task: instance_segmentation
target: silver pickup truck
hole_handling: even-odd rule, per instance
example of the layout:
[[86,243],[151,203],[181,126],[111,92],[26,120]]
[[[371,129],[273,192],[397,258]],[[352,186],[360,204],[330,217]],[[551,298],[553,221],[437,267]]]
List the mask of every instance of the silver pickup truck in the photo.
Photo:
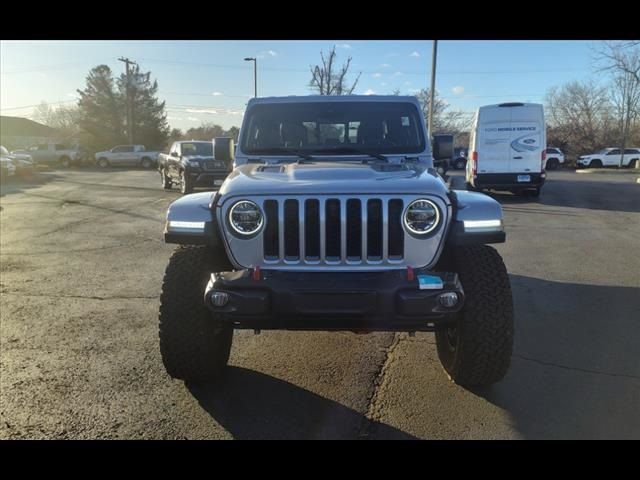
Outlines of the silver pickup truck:
[[59,166],[64,168],[68,168],[72,165],[79,165],[82,161],[82,152],[77,148],[69,147],[63,144],[41,144],[25,149],[12,151],[12,154],[30,155],[35,164],[54,166]]
[[156,165],[157,159],[159,152],[155,151],[147,151],[144,145],[119,145],[107,151],[97,152],[94,157],[98,166],[102,168],[106,168],[112,166],[118,167],[123,166],[139,166],[148,169]]
[[186,195],[170,204],[164,234],[166,243],[180,244],[169,260],[162,286],[159,315],[160,352],[166,369],[172,377],[195,383],[216,379],[228,361],[234,329],[273,329],[369,332],[382,331],[401,332],[434,331],[439,358],[448,376],[457,383],[468,387],[491,384],[503,378],[509,368],[513,341],[513,307],[509,276],[500,254],[487,244],[505,242],[501,205],[483,193],[452,190],[433,167],[435,159],[452,158],[452,142],[430,141],[419,103],[413,96],[343,96],[255,98],[248,102],[235,155],[235,166],[218,191]]

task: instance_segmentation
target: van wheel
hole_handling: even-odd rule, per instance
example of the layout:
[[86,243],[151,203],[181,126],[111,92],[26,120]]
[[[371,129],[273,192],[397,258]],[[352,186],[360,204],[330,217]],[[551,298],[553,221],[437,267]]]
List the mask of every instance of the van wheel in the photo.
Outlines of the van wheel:
[[442,330],[436,331],[436,343],[438,355],[442,365],[452,381],[465,387],[484,386],[494,383],[502,379],[508,371],[513,347],[514,325],[514,313],[512,295],[508,274],[502,258],[494,248],[484,245],[457,248],[454,254],[453,259],[465,293],[465,304],[452,327]]

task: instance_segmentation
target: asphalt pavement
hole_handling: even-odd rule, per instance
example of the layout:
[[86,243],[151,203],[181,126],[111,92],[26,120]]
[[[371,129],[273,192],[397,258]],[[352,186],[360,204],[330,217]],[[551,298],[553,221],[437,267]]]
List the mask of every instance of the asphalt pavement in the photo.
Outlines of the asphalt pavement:
[[[180,193],[163,191],[156,172],[136,170],[42,172],[37,179],[1,185],[0,197],[0,438],[171,438],[278,438],[401,439],[640,438],[640,186],[633,175],[583,175],[562,171],[552,171],[539,199],[492,194],[504,207],[508,242],[497,246],[510,272],[515,304],[515,344],[511,369],[503,381],[484,390],[470,391],[451,383],[438,362],[433,334],[366,334],[314,332],[236,332],[228,372],[219,384],[195,389],[167,377],[158,350],[157,315],[162,274],[174,246],[163,244],[162,231],[166,208]],[[454,186],[461,184],[459,173],[453,175]]]

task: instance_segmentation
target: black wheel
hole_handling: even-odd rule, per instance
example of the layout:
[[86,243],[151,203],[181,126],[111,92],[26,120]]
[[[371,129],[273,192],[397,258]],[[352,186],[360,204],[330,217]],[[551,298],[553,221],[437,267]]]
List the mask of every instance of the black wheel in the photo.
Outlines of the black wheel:
[[233,329],[229,324],[224,323],[205,307],[203,298],[206,285],[209,280],[212,267],[215,263],[214,255],[207,247],[197,246],[181,246],[176,249],[171,257],[165,273],[160,299],[159,320],[159,336],[161,357],[166,370],[171,377],[194,383],[208,382],[218,377],[224,370],[227,364],[232,343]]
[[640,161],[636,159],[632,159],[627,166],[627,167],[631,169],[640,168]]
[[151,159],[147,157],[145,157],[141,159],[141,166],[146,169],[148,169],[152,167],[153,163]]
[[602,168],[603,165],[601,160],[597,159],[593,160],[591,160],[589,164],[589,168]]
[[192,181],[188,175],[186,174],[184,170],[183,169],[180,173],[181,189],[181,193],[184,194],[188,194],[193,192],[193,188]]
[[109,163],[108,159],[104,157],[102,157],[98,159],[97,164],[100,168],[108,168],[110,164]]
[[559,163],[558,159],[554,158],[550,158],[552,159],[548,159],[546,163],[546,169],[549,170],[555,170],[558,168],[559,164]]
[[465,168],[466,164],[466,160],[462,158],[460,158],[456,160],[454,164],[454,168],[457,170],[462,170]]
[[465,304],[457,319],[455,326],[436,332],[436,340],[438,355],[442,364],[452,381],[465,387],[484,386],[494,383],[502,379],[509,368],[513,345],[514,326],[512,294],[507,271],[502,259],[494,248],[484,245],[461,247],[455,251],[453,260],[465,293]]
[[172,187],[172,182],[170,178],[166,175],[165,170],[166,169],[160,169],[161,183],[163,189],[170,190]]
[[63,156],[59,159],[59,163],[62,168],[69,168],[71,164],[71,159],[67,156]]

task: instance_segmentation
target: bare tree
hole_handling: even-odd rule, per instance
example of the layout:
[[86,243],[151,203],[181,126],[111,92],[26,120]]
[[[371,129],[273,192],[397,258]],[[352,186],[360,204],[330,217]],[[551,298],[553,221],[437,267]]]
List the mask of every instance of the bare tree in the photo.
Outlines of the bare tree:
[[[464,112],[457,110],[451,110],[449,104],[439,96],[436,90],[434,97],[433,120],[433,131],[429,134],[450,133],[457,137],[469,131],[472,118]],[[423,115],[426,119],[429,111],[430,95],[429,89],[422,89],[415,95],[418,99],[421,105]]]
[[548,144],[560,147],[571,156],[594,151],[606,146],[613,138],[612,119],[610,113],[611,108],[607,88],[598,86],[594,81],[577,82],[573,81],[562,86],[549,89],[546,96],[546,113],[548,121]]
[[67,140],[78,136],[80,130],[79,126],[80,114],[79,110],[77,106],[59,106],[55,108],[45,102],[41,102],[33,111],[33,119],[43,124],[56,129],[60,132],[61,137]]
[[335,45],[326,57],[324,52],[320,52],[322,64],[310,67],[311,74],[312,76],[309,85],[311,89],[317,90],[320,95],[335,95],[352,94],[358,83],[361,73],[360,72],[353,83],[349,88],[346,84],[346,78],[352,59],[351,55],[347,60],[339,69],[335,66],[337,54]]
[[620,132],[620,149],[622,154],[620,158],[620,167],[623,166],[625,148],[629,145],[628,141],[633,127],[640,117],[640,42],[604,42],[604,46],[598,50],[598,56],[602,65],[600,71],[608,72],[612,78],[611,97],[618,120]]

